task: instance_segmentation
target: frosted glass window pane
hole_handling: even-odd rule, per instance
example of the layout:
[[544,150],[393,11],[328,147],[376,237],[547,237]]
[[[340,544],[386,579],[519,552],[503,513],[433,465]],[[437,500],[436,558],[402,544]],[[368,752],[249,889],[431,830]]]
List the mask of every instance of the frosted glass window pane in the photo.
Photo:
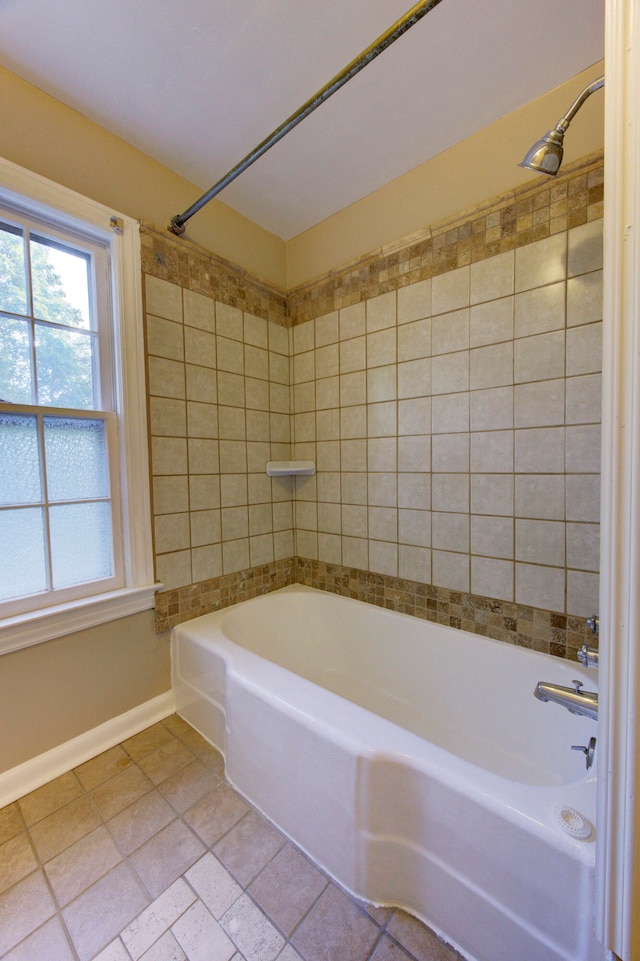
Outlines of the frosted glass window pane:
[[54,506],[50,510],[50,524],[53,586],[56,589],[111,576],[112,570],[111,514],[108,502]]
[[0,601],[33,594],[47,590],[42,508],[26,508],[0,511],[0,543],[3,547],[0,551]]
[[41,479],[36,417],[18,414],[0,413],[0,505],[11,505],[35,503],[42,500]]
[[92,335],[85,333],[44,327],[39,325],[36,329],[36,366],[39,403],[50,406],[69,407],[80,409],[92,409],[96,406],[94,402],[93,365],[92,353],[94,344]]
[[5,402],[28,404],[32,403],[32,373],[29,340],[28,322],[12,318],[0,317],[0,400]]
[[24,250],[23,229],[0,221],[0,310],[23,315],[28,314],[27,303],[27,291]]
[[109,496],[108,465],[106,443],[106,431],[104,421],[95,419],[44,417],[45,452],[48,492],[50,501],[102,498]]
[[90,257],[86,254],[52,240],[31,234],[31,251],[34,316],[58,324],[62,324],[77,328],[90,329],[89,295],[89,275]]

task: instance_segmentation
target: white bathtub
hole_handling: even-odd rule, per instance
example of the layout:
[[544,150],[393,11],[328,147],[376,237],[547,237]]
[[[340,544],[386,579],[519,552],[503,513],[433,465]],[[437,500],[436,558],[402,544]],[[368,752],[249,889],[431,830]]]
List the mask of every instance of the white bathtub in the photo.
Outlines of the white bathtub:
[[595,833],[585,841],[569,835],[563,826],[587,828],[595,823],[595,763],[587,773],[584,754],[570,750],[573,744],[585,745],[596,732],[596,722],[533,698],[538,679],[569,685],[575,676],[593,691],[595,676],[578,665],[298,585],[180,624],[172,637],[173,681],[178,712],[224,754],[228,780],[343,886],[372,903],[400,906],[419,917],[468,957],[477,961],[593,961],[599,955],[592,931]]

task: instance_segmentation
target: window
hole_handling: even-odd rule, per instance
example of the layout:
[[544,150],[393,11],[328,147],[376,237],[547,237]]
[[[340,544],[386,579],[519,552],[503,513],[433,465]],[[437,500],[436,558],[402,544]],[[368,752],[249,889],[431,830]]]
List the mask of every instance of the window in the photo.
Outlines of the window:
[[[8,188],[0,187],[0,546],[0,652],[153,606],[153,597],[140,296],[139,234],[136,224],[9,164],[0,163]],[[30,187],[36,198],[11,190],[11,180]],[[57,204],[43,204],[37,195]]]

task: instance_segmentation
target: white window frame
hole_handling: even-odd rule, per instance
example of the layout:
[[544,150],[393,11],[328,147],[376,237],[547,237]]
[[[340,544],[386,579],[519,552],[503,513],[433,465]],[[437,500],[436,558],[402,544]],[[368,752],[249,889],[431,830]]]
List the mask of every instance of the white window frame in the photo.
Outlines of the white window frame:
[[111,261],[111,298],[113,333],[114,399],[119,419],[120,492],[124,570],[124,587],[0,619],[0,655],[154,607],[154,593],[162,586],[154,583],[149,478],[139,223],[134,220],[64,187],[0,158],[0,203],[16,206],[39,218],[72,230],[87,231],[108,247]]

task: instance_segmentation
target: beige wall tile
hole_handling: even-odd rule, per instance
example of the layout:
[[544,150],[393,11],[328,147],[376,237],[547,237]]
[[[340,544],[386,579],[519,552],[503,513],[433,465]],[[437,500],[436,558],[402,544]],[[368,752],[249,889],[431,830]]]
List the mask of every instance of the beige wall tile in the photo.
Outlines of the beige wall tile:
[[503,386],[512,384],[514,375],[513,346],[511,341],[489,346],[475,348],[470,351],[470,386],[472,390]]
[[474,474],[471,478],[470,504],[472,513],[491,515],[513,516],[514,508],[514,477],[511,475],[489,474]]
[[398,512],[396,508],[371,507],[368,511],[368,536],[372,539],[382,541],[398,542]]
[[185,398],[185,369],[182,363],[157,357],[149,357],[148,364],[148,380],[149,394],[166,397]]
[[215,301],[216,315],[216,329],[219,334],[225,337],[240,341],[243,339],[243,318],[242,311],[235,307],[225,304],[220,301]]
[[437,394],[468,390],[470,385],[469,361],[469,351],[460,351],[454,353],[442,355],[432,360],[432,393]]
[[600,471],[600,425],[585,425],[583,426],[570,426],[566,428],[566,467],[567,473],[592,473]]
[[440,354],[467,349],[469,345],[469,336],[470,314],[468,307],[459,310],[440,315],[432,319],[431,326],[431,351],[434,356]]
[[599,523],[600,481],[599,475],[566,475],[566,495],[567,499],[566,516],[567,521],[581,521],[595,523]]
[[184,324],[194,327],[213,333],[215,332],[215,303],[212,299],[197,292],[187,289],[183,289]]
[[347,536],[342,536],[342,562],[345,566],[363,570],[369,569],[368,541],[364,538],[360,538]]
[[367,332],[377,331],[389,327],[395,327],[397,311],[396,308],[396,291],[391,291],[370,299],[366,303],[366,326]]
[[470,391],[470,426],[472,431],[508,429],[514,427],[514,388],[509,386]]
[[470,307],[470,348],[499,343],[513,338],[514,322],[514,297],[507,297]]
[[523,519],[516,519],[515,536],[515,558],[519,561],[565,567],[565,525],[561,522]]
[[471,434],[471,472],[481,474],[492,473],[512,473],[514,469],[514,432],[510,430],[475,432]]
[[432,472],[461,472],[468,473],[470,460],[469,443],[469,434],[464,433],[456,434],[442,434],[434,435],[432,439]]
[[193,401],[214,404],[217,402],[217,392],[216,377],[211,370],[204,367],[192,365],[187,365],[185,369],[186,381],[186,396],[188,400]]
[[434,473],[432,477],[432,509],[447,512],[469,512],[470,482],[469,475],[446,473],[440,474]]
[[366,307],[364,301],[342,309],[339,312],[339,336],[341,340],[357,337],[363,335],[366,330]]
[[398,437],[398,470],[410,472],[417,471],[431,471],[431,439],[429,435],[417,436],[409,435]]
[[514,323],[515,337],[519,338],[565,328],[565,306],[566,290],[564,281],[547,286],[534,288],[516,295],[515,300]]
[[398,576],[398,545],[383,541],[379,541],[371,539],[369,542],[369,569],[377,573],[393,576]]
[[520,563],[515,564],[515,603],[527,605],[554,611],[562,611],[564,606],[565,586],[566,577],[564,569]]
[[468,514],[446,513],[434,511],[431,516],[432,532],[432,549],[455,551],[453,552],[469,553],[470,547],[470,527]]
[[469,306],[470,300],[470,268],[465,266],[447,272],[432,278],[432,311],[433,315],[439,314]]
[[224,574],[232,573],[236,571],[244,570],[250,566],[249,538],[243,538],[234,540],[225,540],[222,545],[222,569]]
[[565,477],[561,475],[529,475],[524,474],[515,476],[515,517],[526,517],[557,520],[565,519]]
[[192,401],[187,402],[187,432],[190,437],[210,438],[214,438],[218,436],[218,409],[216,405]]
[[514,289],[515,256],[513,250],[472,264],[470,270],[470,301],[472,305],[487,301],[492,301],[512,294]]
[[599,270],[571,278],[567,282],[567,327],[591,323],[602,320],[603,310],[603,270]]
[[182,288],[177,285],[146,274],[145,281],[146,308],[148,313],[175,321],[182,322]]
[[567,601],[566,605],[568,614],[583,617],[590,617],[599,610],[599,578],[596,574],[570,570],[567,573]]
[[512,517],[471,514],[470,520],[470,549],[472,554],[494,558],[513,559],[514,555],[514,521]]
[[151,441],[152,463],[152,469],[154,476],[171,474],[176,475],[184,475],[188,473],[187,450],[187,443],[186,439],[179,438],[153,437]]
[[601,375],[593,374],[568,378],[566,384],[566,424],[599,423],[601,418]]
[[[398,364],[397,371],[397,395],[399,399],[424,396],[430,394],[431,371],[431,363],[429,358],[424,358]],[[377,376],[375,383],[374,392],[391,391],[395,377],[393,373],[385,374],[390,368],[382,367],[368,372],[368,376],[373,378]],[[369,400],[384,399],[390,399],[390,397],[376,397],[369,395]],[[392,366],[391,371],[396,370]]]
[[520,429],[515,431],[515,452],[514,459],[516,472],[525,474],[538,473],[546,474],[555,473],[563,473],[565,469],[565,432],[564,427],[551,427],[549,428],[540,428]]
[[567,272],[570,277],[596,270],[601,269],[603,265],[603,221],[599,219],[571,229],[568,233],[568,259]]
[[185,436],[187,431],[186,426],[186,403],[182,400],[168,398],[150,397],[149,401],[150,429],[153,436]]
[[471,592],[479,595],[489,596],[508,601],[514,601],[514,566],[512,562],[493,558],[471,556]]
[[338,323],[338,311],[333,311],[315,319],[315,342],[317,349],[326,345],[335,343],[339,340]]
[[367,447],[367,469],[370,471],[397,471],[397,440],[395,434],[392,436],[377,438],[370,438]]
[[596,323],[583,326],[577,326],[567,330],[566,339],[566,370],[567,376],[586,374],[600,372],[602,365],[602,323]]
[[514,392],[514,414],[516,427],[527,427],[554,426],[564,424],[565,416],[565,382],[563,378],[558,380],[537,382],[516,385]]
[[398,361],[414,360],[431,356],[431,319],[421,319],[404,325],[398,328],[397,341],[397,357]]
[[564,331],[557,331],[516,340],[514,346],[514,382],[519,383],[555,379],[564,376],[565,362],[565,336]]
[[208,331],[193,327],[185,327],[184,335],[185,357],[186,362],[213,369],[216,367],[216,336]]
[[397,356],[397,343],[396,328],[394,327],[367,334],[366,341],[366,362],[368,368],[380,367],[390,362],[395,363]]
[[414,581],[420,581],[426,583],[431,583],[431,553],[430,549],[400,544],[398,548],[398,557],[399,577]]
[[191,544],[193,548],[221,542],[221,519],[219,509],[214,510],[192,511],[190,515],[191,539]]
[[565,279],[567,242],[566,233],[559,233],[546,239],[516,249],[515,264],[515,292],[548,285]]
[[432,582],[438,586],[448,586],[451,590],[470,591],[470,560],[468,555],[449,552],[432,550]]
[[193,583],[191,567],[191,550],[185,550],[174,553],[156,555],[156,574],[158,581],[162,583],[164,590],[172,590]]
[[147,348],[150,355],[181,361],[184,359],[184,330],[182,324],[147,314],[146,320],[147,340]]
[[403,324],[431,316],[431,278],[399,289],[397,293],[397,301],[398,323]]

